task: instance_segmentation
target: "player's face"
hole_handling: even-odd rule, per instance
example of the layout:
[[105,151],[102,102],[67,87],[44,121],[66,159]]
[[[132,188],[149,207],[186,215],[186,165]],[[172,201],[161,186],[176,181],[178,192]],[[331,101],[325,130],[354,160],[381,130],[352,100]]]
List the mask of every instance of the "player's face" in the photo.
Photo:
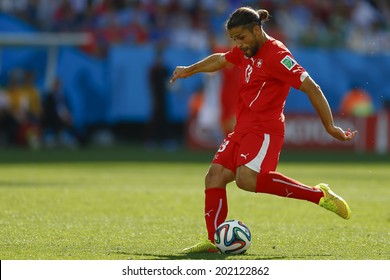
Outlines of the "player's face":
[[241,26],[240,26],[232,28],[228,31],[230,36],[233,40],[237,47],[241,49],[244,52],[245,56],[250,57],[254,56],[257,52],[259,48],[259,40],[256,36],[255,32],[253,32],[250,30]]

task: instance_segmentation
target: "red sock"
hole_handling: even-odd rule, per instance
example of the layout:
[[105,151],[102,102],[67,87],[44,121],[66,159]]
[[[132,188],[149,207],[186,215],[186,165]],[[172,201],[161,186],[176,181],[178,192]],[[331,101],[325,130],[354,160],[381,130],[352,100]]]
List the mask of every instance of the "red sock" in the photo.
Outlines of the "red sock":
[[323,193],[320,189],[316,189],[312,187],[303,184],[297,181],[287,177],[277,172],[271,172],[267,173],[258,173],[257,179],[256,192],[261,193],[266,193],[280,196],[290,198],[305,200],[318,204],[322,196],[323,198]]
[[226,190],[222,188],[209,188],[205,190],[205,217],[206,225],[208,233],[208,239],[212,242],[214,242],[214,234],[216,229],[220,224],[224,222],[227,216],[228,209],[227,204]]

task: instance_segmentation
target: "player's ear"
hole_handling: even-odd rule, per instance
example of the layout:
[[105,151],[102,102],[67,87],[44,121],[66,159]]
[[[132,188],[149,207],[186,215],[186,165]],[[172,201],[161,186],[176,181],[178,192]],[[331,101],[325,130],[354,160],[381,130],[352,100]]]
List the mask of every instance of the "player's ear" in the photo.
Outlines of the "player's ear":
[[261,35],[261,27],[260,26],[256,24],[255,26],[254,24],[253,30],[252,30],[255,35],[257,36]]

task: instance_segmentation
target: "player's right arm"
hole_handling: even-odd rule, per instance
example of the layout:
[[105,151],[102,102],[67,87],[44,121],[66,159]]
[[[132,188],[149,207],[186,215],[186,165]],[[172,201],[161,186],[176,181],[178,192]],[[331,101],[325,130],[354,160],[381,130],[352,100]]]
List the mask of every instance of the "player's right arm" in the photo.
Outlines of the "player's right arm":
[[225,57],[225,53],[215,53],[189,66],[177,66],[174,71],[171,79],[170,80],[171,83],[175,81],[176,79],[181,78],[186,78],[200,72],[214,72],[223,68],[229,63]]

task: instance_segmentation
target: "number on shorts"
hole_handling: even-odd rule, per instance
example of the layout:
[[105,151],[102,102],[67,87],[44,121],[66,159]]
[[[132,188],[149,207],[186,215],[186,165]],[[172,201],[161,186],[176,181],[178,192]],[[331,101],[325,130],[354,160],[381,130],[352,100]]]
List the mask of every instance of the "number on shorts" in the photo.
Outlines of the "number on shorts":
[[218,150],[218,152],[223,152],[226,148],[229,143],[229,140],[225,140],[220,146]]

